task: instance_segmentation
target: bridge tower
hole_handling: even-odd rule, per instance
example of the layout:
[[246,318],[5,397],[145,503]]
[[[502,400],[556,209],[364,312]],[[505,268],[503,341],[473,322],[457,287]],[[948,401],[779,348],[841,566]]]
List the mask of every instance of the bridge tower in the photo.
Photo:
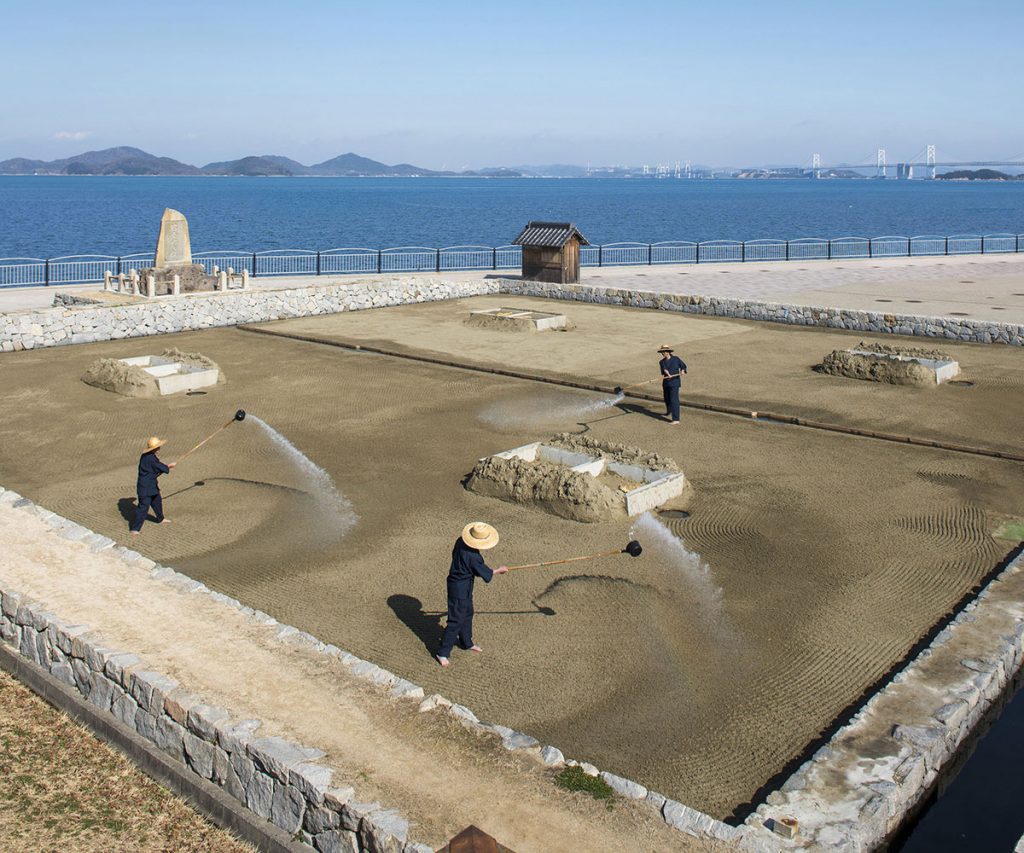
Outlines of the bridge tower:
[[821,163],[820,153],[812,153],[812,169],[814,173],[814,176],[816,179],[820,179],[821,175],[820,167]]
[[686,160],[684,164],[684,175],[686,179],[690,179],[692,177],[691,170],[691,160]]
[[884,178],[886,177],[886,152],[884,148],[879,148],[877,154],[877,177]]
[[936,179],[936,146],[933,144],[928,144],[926,151],[926,164],[928,168],[928,177],[932,179]]

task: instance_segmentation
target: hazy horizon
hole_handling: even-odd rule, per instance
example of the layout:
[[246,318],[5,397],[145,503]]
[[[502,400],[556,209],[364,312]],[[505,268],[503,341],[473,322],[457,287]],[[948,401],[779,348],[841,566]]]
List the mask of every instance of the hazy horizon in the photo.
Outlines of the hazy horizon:
[[813,151],[827,164],[872,162],[877,148],[886,147],[889,163],[917,158],[929,143],[937,144],[939,160],[1014,160],[1024,156],[1024,117],[1011,107],[1024,3],[979,3],[967,17],[950,3],[860,4],[854,14],[833,7],[794,1],[766,16],[760,3],[734,2],[710,6],[640,0],[627,8],[608,2],[545,4],[530,0],[497,8],[456,0],[437,8],[400,0],[383,7],[353,8],[318,0],[287,11],[265,0],[212,5],[182,0],[169,16],[164,9],[113,0],[101,9],[59,0],[44,7],[15,0],[4,11],[9,37],[0,65],[8,81],[6,119],[0,130],[0,157],[58,158],[123,144],[197,165],[260,154],[280,154],[310,165],[350,151],[384,162],[451,170],[560,163],[600,165],[691,162],[712,165],[808,164]]

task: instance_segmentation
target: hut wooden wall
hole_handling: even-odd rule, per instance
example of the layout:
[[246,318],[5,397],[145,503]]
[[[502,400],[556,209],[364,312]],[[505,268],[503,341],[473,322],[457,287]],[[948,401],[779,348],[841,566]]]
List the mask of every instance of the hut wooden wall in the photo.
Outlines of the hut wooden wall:
[[524,246],[522,250],[522,277],[527,280],[540,281],[552,283],[577,283],[579,279],[579,242],[573,238],[564,247],[548,247]]

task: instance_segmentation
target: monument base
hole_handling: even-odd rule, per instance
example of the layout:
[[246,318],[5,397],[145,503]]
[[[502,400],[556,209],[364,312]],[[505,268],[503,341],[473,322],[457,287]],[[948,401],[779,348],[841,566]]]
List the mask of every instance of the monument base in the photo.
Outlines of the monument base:
[[167,295],[173,293],[173,280],[175,275],[179,276],[181,293],[186,293],[206,291],[214,291],[216,287],[217,277],[206,273],[205,266],[198,264],[177,264],[160,268],[149,268],[140,271],[143,283],[148,275],[154,275],[156,295]]

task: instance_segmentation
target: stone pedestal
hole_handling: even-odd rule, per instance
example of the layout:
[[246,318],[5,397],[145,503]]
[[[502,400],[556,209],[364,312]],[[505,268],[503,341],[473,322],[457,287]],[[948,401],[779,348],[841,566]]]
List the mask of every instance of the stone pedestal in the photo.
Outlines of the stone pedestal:
[[175,294],[175,279],[178,279],[178,293],[187,293],[203,291],[212,291],[216,289],[216,277],[208,275],[201,264],[178,264],[161,268],[151,268],[144,270],[144,274],[154,277],[156,295],[170,295]]

